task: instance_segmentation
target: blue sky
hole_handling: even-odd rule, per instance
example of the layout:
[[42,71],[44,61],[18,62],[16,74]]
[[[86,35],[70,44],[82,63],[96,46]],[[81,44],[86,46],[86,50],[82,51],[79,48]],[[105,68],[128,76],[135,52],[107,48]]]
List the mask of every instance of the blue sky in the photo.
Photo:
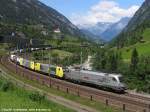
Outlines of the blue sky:
[[[104,1],[108,2],[112,2],[110,3],[113,4],[112,9],[113,7],[113,6],[117,8],[118,6],[118,9],[128,10],[128,9],[136,6],[136,8],[133,10],[137,10],[137,5],[138,6],[142,6],[140,5],[145,1],[143,0],[39,0],[42,2],[51,7],[55,9],[64,15],[68,18],[73,22],[74,22],[74,19],[81,18],[88,17],[89,13],[93,13],[92,12],[91,8],[93,7],[100,7],[102,3],[100,3]],[[100,11],[104,10],[102,9],[97,8],[97,11],[102,10]],[[108,20],[106,18],[106,21],[110,21]],[[112,21],[116,21],[114,20],[116,19],[112,20]],[[119,16],[118,19],[120,19]],[[104,21],[105,21],[105,20],[101,20]],[[79,23],[74,23],[77,24]],[[133,13],[135,13],[134,11]],[[107,14],[106,16],[108,16]],[[115,3],[117,4],[114,4]],[[99,6],[98,5],[99,3]],[[117,19],[116,20],[117,22]]]

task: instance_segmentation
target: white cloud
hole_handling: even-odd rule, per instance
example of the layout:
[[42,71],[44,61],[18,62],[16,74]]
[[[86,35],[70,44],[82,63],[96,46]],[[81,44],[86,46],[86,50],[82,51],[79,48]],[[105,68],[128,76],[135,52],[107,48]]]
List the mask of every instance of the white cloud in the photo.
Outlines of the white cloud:
[[85,25],[85,27],[93,25],[97,23],[98,22],[115,22],[119,20],[124,17],[132,17],[134,14],[139,8],[139,6],[135,5],[132,6],[126,9],[125,8],[121,8],[118,3],[112,0],[99,0],[101,1],[97,4],[91,7],[89,11],[84,14],[72,14],[71,19],[72,22],[76,25],[84,27]]

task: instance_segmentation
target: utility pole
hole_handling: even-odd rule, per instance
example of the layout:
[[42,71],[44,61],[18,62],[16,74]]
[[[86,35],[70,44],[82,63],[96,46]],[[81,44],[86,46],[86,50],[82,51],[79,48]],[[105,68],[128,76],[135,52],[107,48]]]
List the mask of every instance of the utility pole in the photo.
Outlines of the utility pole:
[[50,52],[49,54],[49,66],[50,64]]
[[82,56],[83,52],[82,54],[82,45],[81,47],[81,51],[80,58],[80,62],[81,68],[79,69],[82,69],[82,60],[83,62]]
[[51,75],[50,72],[50,53],[48,51],[49,55],[49,75]]
[[44,50],[42,48],[42,61],[44,64]]
[[18,49],[19,45],[18,46],[19,42],[18,40],[17,45],[17,50],[16,55],[17,53],[16,64],[16,74],[17,72],[17,63],[18,59],[17,61],[18,57],[18,55],[19,47]]
[[51,56],[49,52],[49,68],[50,66],[51,60]]

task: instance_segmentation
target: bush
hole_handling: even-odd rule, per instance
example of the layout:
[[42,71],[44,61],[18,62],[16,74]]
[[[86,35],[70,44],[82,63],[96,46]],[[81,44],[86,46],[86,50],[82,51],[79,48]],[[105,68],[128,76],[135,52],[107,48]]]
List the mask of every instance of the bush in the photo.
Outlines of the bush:
[[2,85],[3,84],[3,80],[1,78],[0,81],[0,89]]
[[13,83],[12,83],[8,81],[4,81],[1,85],[0,89],[5,92],[7,92],[9,90],[13,90],[14,88],[14,87]]
[[33,101],[42,103],[40,102],[45,99],[45,95],[42,95],[38,92],[32,92],[34,93],[30,93],[29,96],[29,98]]

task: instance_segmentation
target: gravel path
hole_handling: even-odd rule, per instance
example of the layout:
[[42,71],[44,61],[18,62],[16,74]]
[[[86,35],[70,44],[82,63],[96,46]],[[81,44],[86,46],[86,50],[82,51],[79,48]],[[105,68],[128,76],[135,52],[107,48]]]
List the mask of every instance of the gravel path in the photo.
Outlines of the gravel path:
[[82,67],[88,70],[92,70],[92,65],[91,67],[92,63],[91,62],[92,56],[88,56],[88,59],[83,63]]

